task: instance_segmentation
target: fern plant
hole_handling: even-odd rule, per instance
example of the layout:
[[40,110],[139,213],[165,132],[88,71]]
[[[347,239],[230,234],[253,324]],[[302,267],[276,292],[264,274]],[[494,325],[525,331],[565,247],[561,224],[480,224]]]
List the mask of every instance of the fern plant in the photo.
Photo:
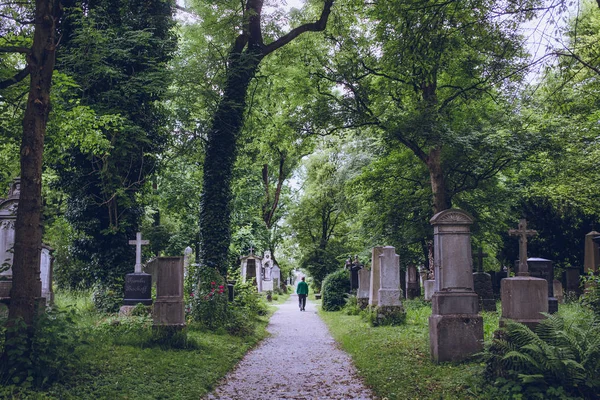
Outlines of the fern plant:
[[575,320],[569,321],[558,315],[547,315],[547,319],[540,323],[533,332],[527,326],[514,322],[508,322],[504,329],[497,332],[494,340],[485,353],[487,378],[494,381],[513,381],[531,393],[545,393],[552,388],[562,388],[569,395],[587,399],[597,399],[600,392],[600,378],[597,373],[600,369],[600,323],[594,316],[582,315]]

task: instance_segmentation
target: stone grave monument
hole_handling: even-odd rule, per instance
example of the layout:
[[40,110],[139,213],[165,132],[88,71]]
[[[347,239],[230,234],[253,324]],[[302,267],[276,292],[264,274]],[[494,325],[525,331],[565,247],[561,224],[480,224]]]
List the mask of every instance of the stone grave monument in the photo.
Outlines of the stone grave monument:
[[487,253],[483,253],[483,249],[480,248],[477,254],[477,272],[473,273],[474,290],[477,294],[479,298],[479,311],[496,311],[496,302],[492,285],[492,280],[490,274],[485,273],[483,269],[483,258],[487,257]]
[[275,288],[273,282],[273,268],[274,266],[270,251],[264,251],[262,262],[261,275],[262,282],[260,286],[262,291],[273,291]]
[[46,245],[42,244],[42,248],[40,254],[40,275],[42,290],[41,288],[41,293],[42,297],[46,299],[46,305],[51,305],[54,303],[53,280],[53,267],[54,259],[53,255],[54,249]]
[[517,230],[513,229],[509,230],[509,235],[519,237],[519,271],[516,277],[512,278],[506,278],[501,281],[501,292],[502,314],[500,322],[501,327],[507,319],[513,320],[534,328],[539,322],[545,318],[543,314],[548,312],[548,284],[546,280],[529,276],[527,258],[527,238],[536,235],[536,230],[527,230],[527,223],[525,219],[521,219]]
[[371,271],[366,268],[363,268],[358,271],[358,279],[359,283],[357,293],[357,304],[359,308],[364,309],[368,307],[369,301],[369,297],[370,281]]
[[424,300],[427,301],[431,301],[434,293],[435,291],[435,274],[433,270],[430,270],[428,274],[428,279],[425,280],[423,284],[424,288]]
[[178,329],[185,327],[185,318],[183,292],[183,282],[184,276],[183,261],[183,257],[158,257],[157,262],[156,301],[154,302],[152,315],[153,319],[153,325],[164,327],[166,326]]
[[380,275],[380,281],[378,293],[378,301],[375,309],[377,318],[378,325],[389,324],[393,325],[402,321],[405,313],[401,301],[402,293],[400,279],[400,270],[399,257],[395,252],[395,248],[391,246],[384,246],[379,257]]
[[459,361],[483,350],[483,319],[478,313],[479,303],[477,294],[473,291],[472,258],[470,239],[470,227],[474,221],[468,213],[457,209],[448,209],[434,215],[430,221],[434,228],[434,250],[435,292],[432,297],[432,314],[429,318],[429,326],[430,348],[432,359],[436,362]]
[[371,269],[369,289],[369,306],[374,307],[378,305],[378,294],[380,287],[380,256],[383,251],[383,246],[377,246],[372,249],[372,254]]
[[254,249],[251,247],[249,256],[240,257],[241,263],[241,276],[243,282],[249,281],[257,287],[258,292],[262,292],[262,281],[263,283],[262,274],[262,257],[257,256],[253,254]]
[[568,296],[573,299],[577,299],[581,294],[581,288],[580,271],[579,267],[567,267],[563,272],[562,276],[564,284],[564,290],[567,295]]
[[421,292],[419,280],[419,276],[418,271],[416,266],[411,264],[407,268],[405,273],[406,275],[406,299],[413,299],[420,296]]
[[[529,276],[545,279],[548,286],[548,312],[552,314],[558,312],[558,302],[554,294],[554,271],[553,262],[547,259],[536,257],[529,257],[527,261]],[[518,260],[515,264],[515,272],[518,276],[520,262]]]
[[184,259],[183,264],[184,272],[184,276],[185,278],[188,274],[189,264],[190,266],[191,254],[193,253],[193,249],[189,246],[187,246],[184,250]]
[[358,276],[359,272],[363,267],[360,263],[356,254],[354,260],[350,257],[346,260],[345,268],[350,272],[350,291],[357,290],[359,286],[359,280]]
[[564,302],[564,295],[562,282],[560,280],[554,279],[553,282],[553,293],[559,304],[563,304]]
[[130,240],[128,244],[136,246],[136,262],[134,272],[126,275],[125,280],[123,307],[121,307],[121,313],[127,314],[131,309],[139,303],[146,305],[151,305],[152,303],[151,293],[152,285],[152,275],[142,272],[141,254],[142,250],[142,245],[149,245],[149,240],[142,240],[141,232],[137,232],[136,236],[136,240]]
[[8,302],[12,285],[12,271],[13,253],[16,215],[20,194],[20,178],[16,178],[12,183],[6,199],[0,199],[0,300]]
[[[600,245],[593,239],[600,236],[600,233],[593,230],[587,234],[586,233],[585,241],[584,270],[584,274],[587,275],[591,273],[593,274],[597,274],[598,268],[600,265]],[[591,283],[586,283],[585,287],[586,291],[590,287]]]

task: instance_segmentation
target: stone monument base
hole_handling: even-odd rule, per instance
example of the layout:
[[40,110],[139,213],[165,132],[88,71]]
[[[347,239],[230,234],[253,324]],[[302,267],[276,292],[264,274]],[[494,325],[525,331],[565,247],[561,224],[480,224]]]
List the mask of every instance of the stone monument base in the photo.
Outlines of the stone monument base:
[[502,327],[507,319],[522,323],[533,329],[546,317],[542,313],[548,313],[548,285],[546,279],[518,276],[520,277],[506,278],[501,281],[501,292],[502,314],[500,321]]
[[406,318],[406,313],[402,305],[398,306],[377,306],[372,308],[372,312],[374,313],[374,317],[372,322],[374,326],[395,326],[400,325],[404,323]]
[[477,315],[479,306],[478,303],[479,300],[477,294],[471,291],[457,291],[455,292],[447,290],[436,292],[432,298],[432,315],[444,315],[467,314]]
[[496,312],[497,310],[496,300],[493,298],[489,299],[481,299],[480,302],[480,311]]
[[368,297],[364,298],[357,298],[357,303],[358,307],[362,310],[366,309],[368,307],[368,303],[369,299]]
[[152,314],[154,326],[185,326],[185,319],[184,302],[179,298],[172,300],[166,299],[157,299],[154,304]]
[[483,318],[476,314],[451,314],[449,315],[430,315],[429,320],[430,350],[432,358],[435,362],[460,361],[483,350]]
[[424,282],[424,300],[427,301],[431,301],[431,300],[433,296],[435,284],[435,280],[427,280],[425,281]]

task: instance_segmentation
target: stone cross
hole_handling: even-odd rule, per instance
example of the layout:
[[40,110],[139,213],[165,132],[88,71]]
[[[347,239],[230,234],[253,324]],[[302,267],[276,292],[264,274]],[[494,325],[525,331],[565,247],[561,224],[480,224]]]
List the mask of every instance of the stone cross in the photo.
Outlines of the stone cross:
[[129,243],[131,245],[135,245],[136,247],[136,256],[135,273],[142,273],[141,254],[141,246],[144,245],[148,245],[150,241],[146,240],[142,240],[142,236],[141,232],[137,232],[136,235],[136,240],[130,240]]
[[527,261],[527,237],[529,236],[533,237],[533,236],[537,235],[537,231],[527,229],[527,223],[526,219],[520,219],[518,226],[518,229],[510,229],[508,232],[510,236],[519,236],[519,276],[529,276],[528,266]]
[[253,255],[254,248],[251,246],[250,249],[250,255]]
[[479,273],[483,273],[483,258],[487,257],[489,255],[486,253],[484,253],[482,248],[480,247],[477,254],[477,262],[478,260],[477,270]]

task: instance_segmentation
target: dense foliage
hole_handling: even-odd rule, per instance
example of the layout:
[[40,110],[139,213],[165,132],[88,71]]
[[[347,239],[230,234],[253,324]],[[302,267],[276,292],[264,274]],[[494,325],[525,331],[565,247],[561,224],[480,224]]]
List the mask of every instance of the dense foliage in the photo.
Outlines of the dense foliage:
[[343,269],[340,269],[326,276],[322,284],[322,309],[325,311],[336,311],[341,309],[345,306],[350,289],[350,275],[348,271]]

